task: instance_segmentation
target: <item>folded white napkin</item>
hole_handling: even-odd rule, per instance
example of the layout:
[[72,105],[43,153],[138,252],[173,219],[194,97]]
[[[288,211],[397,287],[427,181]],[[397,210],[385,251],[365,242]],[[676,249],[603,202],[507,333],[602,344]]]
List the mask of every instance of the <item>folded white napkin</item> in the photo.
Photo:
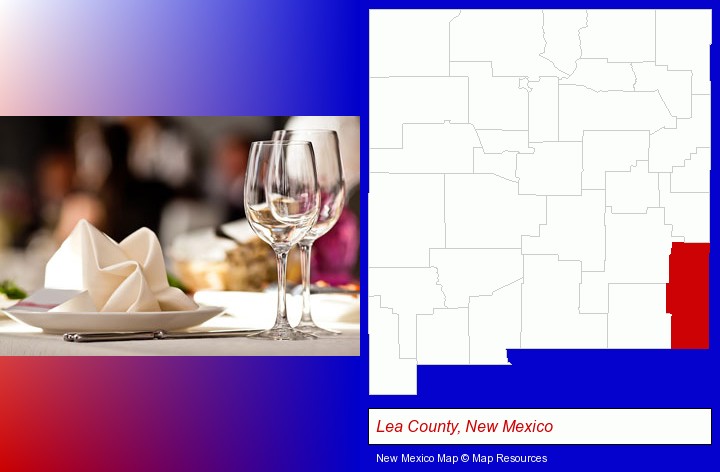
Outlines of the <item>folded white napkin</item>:
[[114,312],[188,311],[197,309],[197,305],[180,290],[169,286],[160,244],[155,234],[147,228],[142,228],[118,243],[100,231],[85,220],[81,220],[46,265],[45,288],[81,290],[88,292],[72,308],[81,311]]

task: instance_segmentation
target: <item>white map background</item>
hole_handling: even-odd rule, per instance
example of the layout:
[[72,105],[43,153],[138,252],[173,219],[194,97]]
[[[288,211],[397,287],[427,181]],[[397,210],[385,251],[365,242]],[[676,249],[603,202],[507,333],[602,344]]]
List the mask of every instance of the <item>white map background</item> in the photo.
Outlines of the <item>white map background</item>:
[[672,241],[709,242],[710,78],[711,11],[707,10],[372,10],[370,14],[370,76],[369,315],[370,394],[415,394],[417,364],[508,364],[506,348],[670,348],[670,315],[665,312],[665,287]]

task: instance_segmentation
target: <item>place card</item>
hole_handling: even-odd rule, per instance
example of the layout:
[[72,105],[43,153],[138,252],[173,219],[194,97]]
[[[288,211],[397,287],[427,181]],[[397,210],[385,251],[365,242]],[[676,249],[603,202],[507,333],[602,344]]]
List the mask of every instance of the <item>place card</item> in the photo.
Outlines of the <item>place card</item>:
[[81,290],[49,289],[40,289],[33,293],[28,297],[11,307],[13,311],[30,311],[35,312],[64,311],[94,311],[95,307],[91,300],[87,291]]

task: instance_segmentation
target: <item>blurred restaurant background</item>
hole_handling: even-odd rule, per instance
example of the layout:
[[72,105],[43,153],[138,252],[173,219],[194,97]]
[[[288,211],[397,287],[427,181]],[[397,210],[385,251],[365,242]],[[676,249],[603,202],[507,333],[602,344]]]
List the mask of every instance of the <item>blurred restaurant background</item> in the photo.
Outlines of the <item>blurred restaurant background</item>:
[[[270,139],[275,129],[334,129],[338,132],[347,185],[346,207],[337,225],[314,245],[312,279],[335,285],[356,283],[358,278],[359,220],[359,117],[279,117],[0,117],[0,281],[9,279],[30,292],[43,286],[45,264],[80,219],[86,219],[118,242],[140,227],[147,227],[158,233],[170,270],[189,291],[204,289],[237,290],[260,290],[275,280],[274,260],[270,247],[256,239],[244,222],[243,186],[250,141]],[[288,276],[291,281],[299,282],[299,267],[292,261]],[[226,229],[240,243],[218,236],[218,227]]]

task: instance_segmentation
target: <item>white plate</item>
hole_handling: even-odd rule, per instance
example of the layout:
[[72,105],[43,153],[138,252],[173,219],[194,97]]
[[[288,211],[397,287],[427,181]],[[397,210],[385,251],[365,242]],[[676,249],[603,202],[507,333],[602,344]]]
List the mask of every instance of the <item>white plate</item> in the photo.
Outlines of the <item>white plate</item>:
[[[247,326],[252,327],[272,326],[276,315],[277,297],[276,292],[215,291],[205,290],[196,292],[194,298],[197,303],[205,305],[213,305],[226,307],[228,314],[245,321]],[[320,324],[327,323],[359,324],[359,298],[350,295],[336,294],[316,294],[311,296],[311,303],[313,319]],[[302,307],[302,297],[287,295],[287,302],[288,319],[293,326],[299,321]]]
[[81,313],[69,312],[39,312],[4,310],[7,315],[16,321],[42,329],[46,332],[53,333],[100,331],[125,331],[182,330],[199,325],[222,313],[224,308],[212,306],[205,306],[193,311],[143,312],[128,313],[124,312]]

